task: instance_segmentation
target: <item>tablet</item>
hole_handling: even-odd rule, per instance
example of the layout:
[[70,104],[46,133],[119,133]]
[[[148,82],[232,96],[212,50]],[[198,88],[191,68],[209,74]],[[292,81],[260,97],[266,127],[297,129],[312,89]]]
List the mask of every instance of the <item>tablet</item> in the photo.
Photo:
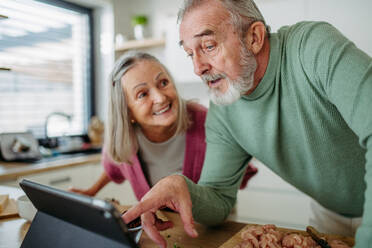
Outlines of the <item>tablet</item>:
[[23,242],[21,248],[48,247],[60,248],[65,247],[81,248],[85,247],[92,248],[105,247],[120,248],[137,248],[133,235],[130,233],[119,212],[111,203],[94,198],[74,193],[61,190],[37,183],[25,179],[20,182],[21,187],[38,211],[34,218]]

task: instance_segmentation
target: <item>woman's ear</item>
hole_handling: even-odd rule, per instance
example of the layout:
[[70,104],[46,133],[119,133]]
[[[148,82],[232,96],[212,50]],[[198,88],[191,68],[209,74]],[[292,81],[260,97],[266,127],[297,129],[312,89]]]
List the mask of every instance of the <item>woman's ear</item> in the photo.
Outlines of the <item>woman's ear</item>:
[[128,111],[128,115],[127,115],[131,124],[135,124],[136,122],[136,121],[130,109],[129,110],[129,106],[127,110]]
[[135,124],[136,122],[136,121],[132,114],[129,114],[128,116],[131,124]]
[[251,51],[256,55],[260,52],[264,44],[266,33],[266,29],[265,25],[261,22],[259,21],[255,21],[257,22],[252,23],[248,30],[246,34],[246,42],[247,48]]

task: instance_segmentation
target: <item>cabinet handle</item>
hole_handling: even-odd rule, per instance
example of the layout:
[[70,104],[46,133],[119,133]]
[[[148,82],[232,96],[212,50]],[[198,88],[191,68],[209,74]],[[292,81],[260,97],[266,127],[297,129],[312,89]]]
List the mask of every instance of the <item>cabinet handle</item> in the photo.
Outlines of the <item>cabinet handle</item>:
[[68,182],[71,182],[71,177],[69,176],[65,177],[52,180],[48,183],[51,185],[55,185]]

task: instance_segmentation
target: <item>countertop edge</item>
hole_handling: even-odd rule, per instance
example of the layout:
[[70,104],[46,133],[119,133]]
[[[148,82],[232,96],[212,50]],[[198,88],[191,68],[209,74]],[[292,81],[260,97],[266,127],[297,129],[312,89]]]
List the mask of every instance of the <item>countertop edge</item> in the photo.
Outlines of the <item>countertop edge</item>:
[[0,182],[8,181],[17,179],[18,177],[43,172],[59,169],[82,165],[89,163],[96,163],[101,161],[101,153],[96,154],[84,155],[76,157],[66,158],[54,161],[49,161],[37,163],[8,163],[10,162],[0,164]]

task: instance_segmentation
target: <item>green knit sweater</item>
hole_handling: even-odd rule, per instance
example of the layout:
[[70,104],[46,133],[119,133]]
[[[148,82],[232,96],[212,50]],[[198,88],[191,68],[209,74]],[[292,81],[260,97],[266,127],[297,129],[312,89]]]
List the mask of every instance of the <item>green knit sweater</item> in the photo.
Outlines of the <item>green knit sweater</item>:
[[217,106],[211,103],[206,122],[207,150],[201,178],[197,186],[186,178],[193,203],[193,214],[196,221],[209,225],[221,223],[228,215],[236,200],[236,194],[246,168],[247,161],[253,156],[260,160],[283,179],[311,197],[325,207],[342,215],[352,217],[363,216],[362,226],[358,228],[355,247],[362,248],[369,247],[372,242],[372,59],[358,48],[331,25],[318,22],[303,22],[292,26],[284,27],[270,37],[270,57],[268,67],[263,78],[254,92],[227,106]]

